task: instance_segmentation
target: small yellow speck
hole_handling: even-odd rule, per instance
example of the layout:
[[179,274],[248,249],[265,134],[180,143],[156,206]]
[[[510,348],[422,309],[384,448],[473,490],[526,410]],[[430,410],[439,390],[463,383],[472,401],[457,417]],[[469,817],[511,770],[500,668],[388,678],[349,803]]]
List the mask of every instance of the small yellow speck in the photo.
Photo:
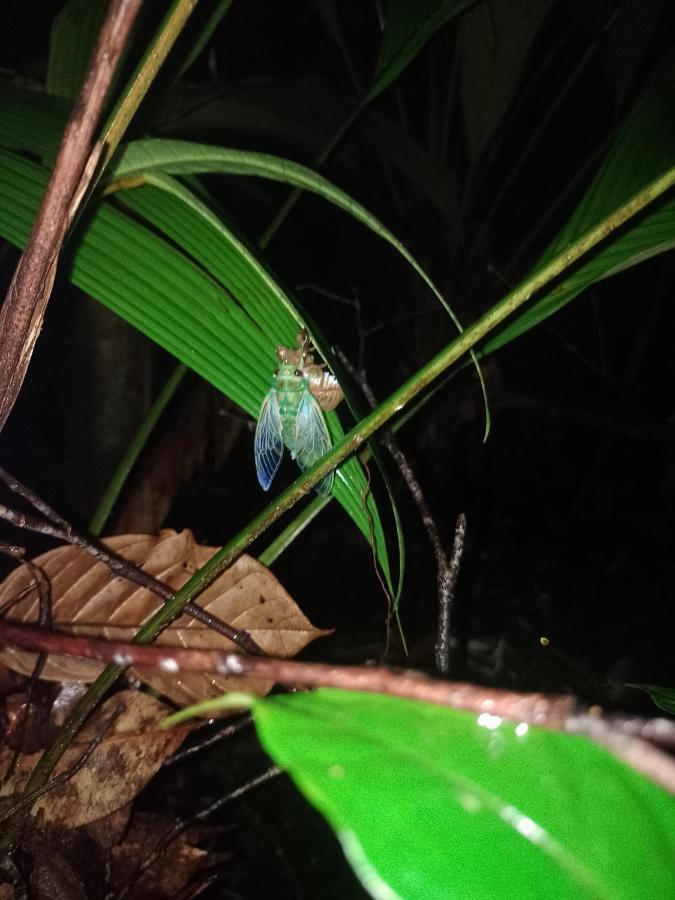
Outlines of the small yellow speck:
[[541,636],[539,640],[540,640],[540,644],[545,647],[549,646],[550,642],[548,638],[544,636]]

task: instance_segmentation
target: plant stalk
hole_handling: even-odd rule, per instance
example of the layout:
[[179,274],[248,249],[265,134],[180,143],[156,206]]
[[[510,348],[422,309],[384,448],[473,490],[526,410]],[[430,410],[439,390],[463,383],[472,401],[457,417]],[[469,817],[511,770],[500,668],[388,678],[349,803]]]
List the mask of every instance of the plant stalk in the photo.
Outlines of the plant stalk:
[[[186,604],[212,583],[254,540],[313,488],[315,484],[352,454],[372,435],[396,415],[423,390],[533,296],[627,221],[675,185],[674,166],[568,247],[493,307],[442,350],[376,409],[359,423],[312,468],[273,500],[243,529],[202,567],[135,635],[133,643],[148,644],[182,612]],[[47,780],[69,742],[95,706],[124,670],[122,666],[109,664],[80,700],[60,730],[53,744],[43,755],[33,771],[25,790],[30,792],[40,788]],[[23,821],[20,816],[29,814],[27,807],[14,818],[15,826],[4,836],[0,848],[13,845]]]

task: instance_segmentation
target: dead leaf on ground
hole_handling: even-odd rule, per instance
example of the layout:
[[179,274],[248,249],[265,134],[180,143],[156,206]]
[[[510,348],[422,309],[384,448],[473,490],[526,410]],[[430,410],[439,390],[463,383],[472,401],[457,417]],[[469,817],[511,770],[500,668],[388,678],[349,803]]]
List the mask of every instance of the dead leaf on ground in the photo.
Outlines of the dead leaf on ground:
[[[158,726],[170,711],[167,706],[149,695],[136,691],[122,691],[108,699],[82,730],[66,751],[54,773],[58,775],[74,766],[96,736],[108,725],[103,738],[81,769],[71,778],[48,792],[33,805],[32,813],[39,826],[56,826],[64,828],[76,828],[108,815],[131,801],[156,772],[165,760],[175,752],[193,726],[164,730]],[[0,797],[20,794],[41,754],[25,754],[18,757],[15,769],[5,782],[4,776],[13,756],[11,749],[5,746],[0,752]]]
[[[192,897],[206,885],[201,883],[194,884],[194,879],[207,868],[211,868],[229,858],[229,854],[217,853],[200,849],[196,844],[202,836],[203,828],[190,828],[176,837],[142,876],[134,881],[134,888],[129,897],[147,900],[162,900],[175,897],[192,883]],[[161,839],[177,822],[160,814],[138,813],[133,815],[126,838],[112,849],[112,874],[113,886],[117,891],[136,875],[138,870],[154,851]],[[207,833],[216,830],[208,827]]]
[[132,812],[132,804],[128,803],[108,815],[89,823],[84,827],[87,833],[102,849],[109,849],[122,840],[127,831]]
[[87,894],[81,881],[72,867],[59,853],[42,847],[33,856],[30,880],[31,896],[38,900],[88,900]]
[[[24,692],[7,696],[0,710],[0,730],[3,736],[3,742],[13,749],[25,753],[31,753],[44,748],[53,736],[54,729],[51,724],[50,716],[51,698],[49,693],[35,690],[31,698]],[[56,685],[42,685],[53,690]]]
[[[52,591],[52,615],[54,628],[68,633],[128,641],[162,604],[160,598],[121,577],[113,576],[108,567],[76,547],[68,546],[53,550],[34,559],[50,579]],[[292,657],[314,639],[330,632],[313,627],[274,575],[253,558],[244,554],[198,598],[199,605],[234,628],[246,630],[268,655]],[[141,567],[176,590],[213,556],[217,548],[198,545],[189,529],[179,533],[167,529],[158,535],[119,535],[103,541],[112,550]],[[234,690],[264,695],[272,688],[272,682],[244,677],[229,677],[206,673],[182,673],[178,676],[154,669],[135,669],[139,678],[181,706]],[[12,621],[37,622],[38,598],[29,568],[21,566],[0,584],[0,608],[7,607],[7,618]],[[160,635],[155,643],[197,649],[238,650],[232,642],[188,616],[182,616]],[[101,671],[101,663],[51,653],[40,677],[56,681],[93,681]],[[35,658],[34,654],[8,647],[0,653],[0,661],[23,674],[31,672]],[[12,598],[22,597],[12,606]]]

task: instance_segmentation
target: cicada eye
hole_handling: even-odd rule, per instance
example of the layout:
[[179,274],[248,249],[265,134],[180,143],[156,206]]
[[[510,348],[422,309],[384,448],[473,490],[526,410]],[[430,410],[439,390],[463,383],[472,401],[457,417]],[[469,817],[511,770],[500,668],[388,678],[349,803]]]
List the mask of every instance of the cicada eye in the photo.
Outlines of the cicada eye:
[[295,371],[294,373],[296,377],[303,377],[303,371],[299,369],[295,369]]

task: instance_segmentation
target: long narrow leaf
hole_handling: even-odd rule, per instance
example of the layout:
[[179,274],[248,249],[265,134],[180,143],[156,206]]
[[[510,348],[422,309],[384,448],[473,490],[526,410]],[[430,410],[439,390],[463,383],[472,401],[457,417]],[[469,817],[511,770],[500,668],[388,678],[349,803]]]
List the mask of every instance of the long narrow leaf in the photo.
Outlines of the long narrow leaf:
[[389,86],[409,64],[426,43],[443,25],[472,5],[476,0],[416,0],[415,4],[407,0],[391,0],[387,9],[387,15],[379,54],[372,83],[364,104],[371,101]]
[[[675,80],[665,75],[650,86],[623,127],[596,177],[573,215],[539,260],[538,267],[544,265],[575,240],[628,200],[642,188],[675,165]],[[485,353],[498,349],[547,318],[591,285],[651,257],[675,247],[675,198],[665,197],[656,207],[651,207],[636,220],[632,220],[612,239],[606,242],[595,251],[560,284],[509,323],[483,347]]]
[[[122,212],[105,203],[94,213],[72,259],[71,280],[159,344],[227,395],[250,414],[256,417],[276,363],[274,348],[276,334],[266,336],[242,306],[232,298],[232,290],[245,302],[245,287],[255,286],[256,280],[270,277],[250,258],[248,267],[234,273],[221,272],[226,286],[219,285],[201,266]],[[0,234],[22,247],[48,175],[47,170],[7,151],[0,151],[0,195],[6,199],[0,207]],[[386,543],[379,514],[371,495],[366,496],[366,481],[358,461],[352,458],[342,467],[335,482],[334,494],[369,541],[372,529],[378,560],[389,583],[391,579]],[[189,252],[196,249],[180,229],[185,225],[199,239],[199,216],[189,217],[175,196],[149,186],[128,193],[127,205],[143,211],[147,218],[174,238],[185,238]],[[333,439],[338,441],[344,433],[334,412],[327,415]],[[289,315],[285,335],[295,335],[298,326]]]
[[[194,258],[221,284],[258,326],[253,328],[251,336],[267,361],[262,370],[270,376],[276,366],[275,345],[294,345],[298,328],[305,325],[290,299],[253,254],[213,212],[182,185],[168,176],[152,175],[152,184],[119,194],[121,202],[159,229]],[[371,495],[367,493],[365,476],[358,461],[352,458],[338,472],[334,487],[335,495],[368,540],[372,535],[378,560],[389,586],[393,590],[386,541],[378,509]],[[345,435],[337,415],[331,412],[325,415],[332,438],[335,443]],[[268,381],[252,409],[245,407],[255,418],[269,385]]]

